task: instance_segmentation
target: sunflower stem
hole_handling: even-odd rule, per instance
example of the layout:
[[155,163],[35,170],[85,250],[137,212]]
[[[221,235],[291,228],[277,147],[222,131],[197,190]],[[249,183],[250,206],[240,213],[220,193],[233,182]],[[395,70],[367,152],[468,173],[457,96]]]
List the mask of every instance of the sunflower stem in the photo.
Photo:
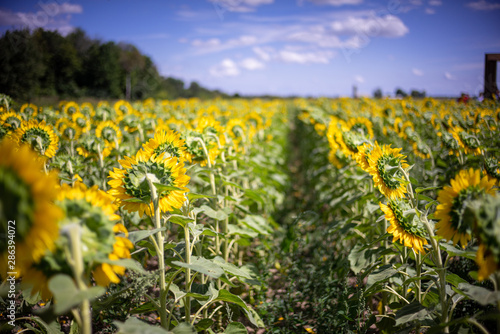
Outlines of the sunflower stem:
[[[190,234],[189,229],[186,223],[184,227],[185,243],[185,261],[188,266],[191,262],[191,257]],[[191,302],[190,297],[186,295],[185,300],[185,322],[190,322],[191,310]],[[186,293],[190,293],[191,285],[191,269],[186,267],[185,281],[185,285]]]
[[[159,309],[160,316],[161,326],[168,330],[167,314],[166,307],[166,299],[168,291],[166,288],[165,273],[164,250],[164,237],[162,231],[158,231],[156,234],[157,244],[158,264],[160,276],[160,311]],[[161,215],[157,190],[149,176],[146,173],[146,179],[150,188],[151,198],[154,208],[154,219],[153,219],[156,229],[161,229]]]
[[[71,252],[73,260],[73,272],[76,283],[79,290],[83,292],[83,291],[87,290],[87,285],[85,277],[85,270],[83,260],[83,256],[81,248],[80,230],[80,226],[76,224],[72,224],[72,226],[69,226],[68,232],[70,241]],[[82,302],[80,307],[81,319],[81,326],[82,334],[92,334],[92,329],[90,307],[90,302],[86,297]]]

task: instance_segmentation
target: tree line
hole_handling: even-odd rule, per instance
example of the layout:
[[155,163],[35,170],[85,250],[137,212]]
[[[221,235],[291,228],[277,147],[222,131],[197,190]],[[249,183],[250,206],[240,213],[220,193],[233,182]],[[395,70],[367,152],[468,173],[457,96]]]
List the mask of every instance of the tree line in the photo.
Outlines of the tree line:
[[227,95],[219,91],[212,91],[201,86],[196,82],[191,82],[188,87],[181,79],[161,76],[151,58],[143,54],[133,45],[126,43],[105,42],[91,38],[80,28],[63,37],[56,31],[51,31],[40,28],[33,31],[27,29],[8,31],[0,38],[0,92],[9,95],[14,98],[28,101],[33,98],[43,96],[56,96],[60,98],[96,97],[106,99],[141,99],[149,97],[168,99],[197,97],[202,98],[210,98]]

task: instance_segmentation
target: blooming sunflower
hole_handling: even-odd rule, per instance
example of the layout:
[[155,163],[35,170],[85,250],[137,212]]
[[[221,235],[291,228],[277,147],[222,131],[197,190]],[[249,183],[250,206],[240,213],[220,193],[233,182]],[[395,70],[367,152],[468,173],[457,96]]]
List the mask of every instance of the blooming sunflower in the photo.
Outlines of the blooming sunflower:
[[489,158],[485,159],[484,165],[486,173],[491,179],[495,179],[500,182],[500,163],[497,159],[493,158]]
[[353,117],[355,118],[350,118],[347,123],[347,126],[350,131],[354,131],[361,132],[362,135],[367,138],[373,138],[374,135],[372,122],[367,118],[363,117]]
[[476,263],[478,266],[478,281],[482,281],[486,279],[493,273],[497,270],[499,266],[495,259],[494,255],[484,244],[480,244],[478,250],[476,254]]
[[27,114],[25,115],[29,117],[28,118],[36,115],[38,108],[35,104],[30,103],[26,103],[21,106],[20,113]]
[[115,143],[119,143],[122,138],[122,133],[119,127],[112,121],[105,121],[100,123],[97,127],[95,131],[97,138],[101,138],[105,140],[107,145],[115,147]]
[[83,133],[90,131],[91,127],[91,125],[90,121],[87,116],[86,116],[81,112],[76,112],[78,113],[74,113],[71,117],[72,121],[78,126]]
[[7,112],[0,115],[0,124],[4,125],[11,130],[14,130],[20,127],[24,120],[22,116],[14,112],[10,111],[11,112]]
[[164,158],[175,157],[181,162],[188,160],[188,154],[185,147],[185,142],[180,138],[180,134],[173,130],[160,130],[155,133],[154,137],[142,146],[142,151],[148,156],[156,155]]
[[120,223],[114,223],[121,218],[116,213],[118,206],[113,203],[114,198],[110,195],[101,190],[96,186],[88,188],[82,182],[76,182],[73,187],[64,183],[58,196],[58,203],[66,212],[68,224],[76,219],[80,224],[82,228],[83,257],[85,262],[89,266],[94,263],[98,263],[97,267],[88,269],[93,270],[94,278],[98,285],[107,286],[111,283],[117,283],[120,281],[117,275],[123,275],[126,270],[123,266],[108,263],[103,259],[114,261],[125,258],[130,258],[130,250],[134,247],[128,238],[116,235],[116,233],[123,232],[127,237],[129,231]]
[[369,161],[368,157],[373,149],[373,144],[369,143],[363,143],[362,145],[358,146],[358,152],[355,156],[355,158],[358,164],[361,168],[363,170],[368,173],[369,167]]
[[145,214],[152,215],[154,211],[154,205],[152,201],[148,183],[147,176],[155,179],[156,183],[167,186],[172,186],[180,189],[164,191],[159,191],[159,204],[161,212],[166,212],[170,211],[174,208],[180,208],[183,204],[185,200],[185,193],[189,191],[185,186],[188,184],[190,177],[185,174],[186,170],[183,163],[178,161],[176,157],[164,159],[163,155],[149,155],[144,153],[140,151],[133,157],[125,157],[125,159],[119,161],[123,169],[114,168],[109,174],[110,181],[107,183],[112,187],[108,192],[115,197],[117,204],[121,206],[126,210],[130,212],[137,211],[141,217]]
[[72,140],[76,140],[81,137],[82,132],[80,127],[74,122],[66,118],[62,118],[57,121],[56,126],[62,138],[63,138],[70,141]]
[[345,123],[346,122],[341,122],[341,127],[336,129],[335,137],[336,141],[340,146],[340,148],[345,155],[355,159],[356,155],[358,152],[358,147],[364,143],[368,142],[368,138],[362,132],[349,130]]
[[55,173],[44,174],[43,169],[43,163],[38,159],[38,155],[25,145],[18,147],[12,140],[7,139],[0,142],[0,218],[2,222],[0,226],[0,234],[6,237],[12,235],[12,231],[15,231],[14,237],[15,245],[15,267],[9,266],[8,255],[12,248],[5,242],[0,243],[0,275],[10,272],[16,272],[19,277],[29,266],[40,259],[47,249],[52,249],[59,232],[58,221],[62,216],[62,211],[52,204],[56,194],[57,177]]
[[454,127],[451,131],[451,133],[454,138],[458,143],[460,147],[464,150],[465,154],[481,155],[480,141],[475,134],[468,133],[468,132],[458,127]]
[[[202,168],[208,164],[208,160],[203,149],[202,145],[198,140],[204,140],[203,135],[197,131],[189,130],[182,134],[182,138],[185,140],[186,146],[186,150],[188,154],[188,161],[191,163],[199,163]],[[208,157],[212,165],[213,165],[220,152],[215,142],[213,141],[204,142],[208,151]]]
[[426,253],[423,246],[428,243],[426,239],[425,228],[420,224],[416,215],[405,215],[405,211],[412,209],[406,199],[397,199],[395,200],[389,200],[387,205],[379,203],[381,210],[385,213],[385,218],[389,221],[390,225],[387,229],[387,232],[393,235],[393,242],[399,241],[406,247],[412,248],[416,252]]
[[445,186],[438,194],[438,200],[439,204],[436,209],[435,216],[439,221],[436,225],[436,234],[447,240],[451,240],[455,245],[459,242],[464,249],[471,237],[474,226],[474,222],[468,216],[464,215],[468,202],[481,198],[484,194],[495,195],[494,187],[496,180],[487,178],[488,176],[481,177],[481,171],[472,169],[466,170],[461,170],[455,178],[450,181],[451,186]]
[[376,142],[368,157],[369,165],[368,172],[372,175],[374,183],[383,195],[390,199],[394,199],[404,197],[404,195],[407,191],[406,186],[400,179],[403,177],[403,173],[398,168],[399,164],[404,170],[409,167],[405,160],[406,156],[400,154],[401,148],[392,148],[388,145],[379,146]]
[[66,103],[62,106],[62,110],[64,114],[68,115],[72,115],[75,113],[80,112],[80,108],[78,104],[76,102],[72,101]]
[[58,148],[59,139],[51,126],[46,124],[45,121],[39,122],[31,119],[30,121],[21,123],[20,127],[16,129],[12,136],[13,140],[20,144],[25,143],[30,146],[42,156],[49,158],[53,157],[55,155]]

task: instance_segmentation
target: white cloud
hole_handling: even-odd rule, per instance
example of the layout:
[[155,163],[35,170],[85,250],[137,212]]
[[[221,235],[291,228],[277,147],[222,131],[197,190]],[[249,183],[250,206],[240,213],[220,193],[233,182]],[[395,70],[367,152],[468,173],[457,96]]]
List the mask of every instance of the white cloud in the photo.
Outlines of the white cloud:
[[83,8],[81,5],[66,3],[59,4],[57,3],[47,3],[39,2],[38,5],[40,9],[36,12],[15,12],[0,10],[0,26],[12,26],[17,28],[16,26],[26,27],[30,29],[43,28],[47,30],[56,30],[63,35],[66,35],[71,32],[74,28],[70,23],[73,14],[79,14],[83,12]]
[[264,63],[263,63],[258,60],[254,58],[246,58],[240,62],[239,65],[243,68],[249,70],[253,70],[262,69],[265,67]]
[[350,35],[363,34],[369,36],[396,37],[400,37],[408,33],[409,31],[408,27],[397,17],[392,15],[384,15],[386,16],[357,17],[350,17],[343,21],[336,21],[331,24],[331,31],[340,35]]
[[456,80],[456,77],[451,74],[452,73],[446,72],[445,71],[444,75],[446,79],[451,80]]
[[236,12],[251,12],[255,11],[257,6],[268,4],[272,4],[275,0],[209,0],[214,6],[217,11],[222,13],[223,11]]
[[242,35],[242,36],[222,42],[219,38],[212,38],[208,40],[204,40],[196,39],[191,42],[191,45],[199,49],[199,53],[216,52],[221,51],[238,47],[249,46],[257,44],[258,40],[257,36],[247,35]]
[[214,66],[209,69],[210,74],[213,76],[217,77],[221,77],[236,76],[240,74],[240,71],[236,63],[232,60],[228,58],[225,58],[221,63]]
[[278,52],[276,57],[277,59],[287,63],[297,63],[301,64],[314,63],[328,64],[331,58],[333,58],[334,54],[333,52],[297,52],[289,50],[282,50]]
[[269,48],[254,47],[252,50],[256,53],[259,58],[264,61],[269,61],[271,58],[271,56],[269,52]]
[[213,38],[205,41],[199,40],[201,39],[196,39],[191,42],[191,45],[196,46],[194,47],[209,48],[220,46],[221,42],[218,38]]
[[362,0],[308,0],[311,2],[318,5],[330,5],[334,6],[351,5],[355,5],[360,4],[364,1]]
[[430,0],[429,3],[430,6],[440,6],[442,5],[442,1],[440,0]]
[[485,0],[479,0],[479,1],[467,3],[466,6],[471,8],[475,10],[482,10],[487,11],[491,10],[500,9],[500,3],[492,3],[488,2]]
[[354,78],[355,81],[359,83],[364,83],[365,81],[364,77],[360,75],[356,75]]
[[425,11],[425,13],[431,15],[436,13],[435,9],[431,8],[426,8]]
[[413,67],[412,72],[415,76],[423,76],[424,74],[422,70],[415,68],[414,69]]

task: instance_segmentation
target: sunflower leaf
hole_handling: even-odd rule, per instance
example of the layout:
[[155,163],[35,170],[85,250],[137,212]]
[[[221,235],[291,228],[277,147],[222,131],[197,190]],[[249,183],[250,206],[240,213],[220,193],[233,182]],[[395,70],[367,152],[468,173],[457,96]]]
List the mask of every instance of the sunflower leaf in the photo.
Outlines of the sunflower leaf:
[[53,295],[56,302],[54,305],[54,310],[55,314],[64,314],[72,308],[80,304],[85,300],[93,300],[105,293],[106,289],[103,287],[97,286],[91,287],[85,290],[79,290],[71,277],[63,274],[58,274],[51,278],[48,283],[48,286]]
[[182,191],[183,189],[178,187],[172,186],[164,185],[160,183],[155,182],[153,183],[159,193],[167,193],[171,191]]
[[130,232],[128,234],[128,239],[134,244],[135,244],[139,241],[144,239],[156,233],[157,232],[162,231],[166,229],[166,227],[161,227],[163,228],[148,230],[142,230]]

